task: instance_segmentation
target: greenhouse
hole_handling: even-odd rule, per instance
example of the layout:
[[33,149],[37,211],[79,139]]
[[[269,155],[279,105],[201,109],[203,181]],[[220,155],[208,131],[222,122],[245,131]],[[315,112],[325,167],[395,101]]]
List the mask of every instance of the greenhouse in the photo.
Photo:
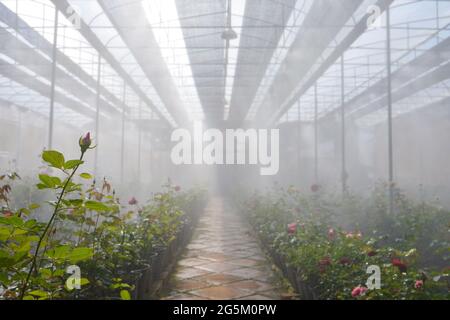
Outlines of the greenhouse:
[[[149,300],[162,302],[185,300],[303,300],[450,300],[450,1],[438,0],[0,0],[0,300]],[[275,310],[243,306],[227,312],[269,314]],[[186,307],[173,314],[205,316],[208,309]]]

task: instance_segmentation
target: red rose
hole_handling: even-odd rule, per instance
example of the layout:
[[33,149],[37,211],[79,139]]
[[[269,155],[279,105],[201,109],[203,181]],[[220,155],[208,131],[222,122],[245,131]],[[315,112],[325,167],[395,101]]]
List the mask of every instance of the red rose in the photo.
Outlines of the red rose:
[[297,223],[292,223],[288,225],[288,233],[291,234],[295,234],[297,231]]
[[316,184],[313,184],[311,187],[311,191],[315,193],[319,191],[320,189],[320,185]]
[[403,273],[407,272],[407,265],[399,259],[397,258],[393,258],[391,262],[392,262],[392,265],[396,267]]
[[364,295],[368,290],[366,287],[362,286],[359,286],[355,287],[352,291],[351,296],[352,294],[352,297],[356,298],[356,297]]
[[136,205],[138,202],[135,197],[132,197],[128,202],[129,205]]
[[179,192],[181,189],[181,187],[179,186],[175,186],[174,190],[177,192]]
[[423,287],[424,283],[424,281],[422,280],[416,280],[415,285],[414,284],[415,289],[421,289]]
[[349,258],[345,257],[344,257],[340,259],[339,262],[340,264],[345,265],[351,264],[351,260]]
[[8,210],[4,211],[3,212],[3,216],[6,217],[11,217],[13,216],[13,212],[12,212]]
[[369,251],[367,254],[369,257],[373,257],[373,256],[377,255],[377,252],[374,250]]

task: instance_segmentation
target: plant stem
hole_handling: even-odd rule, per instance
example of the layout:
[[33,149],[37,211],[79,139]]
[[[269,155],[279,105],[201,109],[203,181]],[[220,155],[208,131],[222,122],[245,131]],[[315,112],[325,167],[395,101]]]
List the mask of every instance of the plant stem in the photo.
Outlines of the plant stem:
[[[67,188],[73,177],[81,164],[78,164],[73,170],[71,174],[66,181],[59,196],[55,206],[54,210],[50,219],[45,228],[43,233],[38,242],[33,258],[31,262],[31,266],[26,279],[21,290],[20,300],[23,300],[29,281],[35,267],[36,267],[36,263],[39,251],[43,241],[49,230],[56,217],[62,200],[65,194]],[[82,152],[79,160],[82,161],[85,152]]]

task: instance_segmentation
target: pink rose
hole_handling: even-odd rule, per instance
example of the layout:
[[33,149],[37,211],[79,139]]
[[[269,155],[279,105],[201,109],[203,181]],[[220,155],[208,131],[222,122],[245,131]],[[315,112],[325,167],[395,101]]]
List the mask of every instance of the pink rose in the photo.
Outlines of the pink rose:
[[288,233],[291,234],[295,234],[297,231],[297,223],[292,223],[288,225]]
[[330,240],[334,240],[336,237],[336,231],[332,228],[331,227],[328,231],[328,239]]
[[80,138],[79,143],[81,150],[83,153],[87,151],[90,147],[92,143],[92,138],[91,140],[90,132],[88,132],[85,136]]
[[422,280],[416,280],[415,285],[414,284],[415,289],[421,289],[423,287],[424,283],[424,281]]
[[405,273],[407,272],[407,266],[404,262],[397,258],[393,258],[391,262],[393,266],[397,267],[400,271],[400,272]]
[[363,295],[369,290],[366,287],[359,285],[361,286],[358,286],[353,289],[351,295],[355,298]]
[[138,202],[135,197],[132,197],[128,202],[129,205],[136,205]]

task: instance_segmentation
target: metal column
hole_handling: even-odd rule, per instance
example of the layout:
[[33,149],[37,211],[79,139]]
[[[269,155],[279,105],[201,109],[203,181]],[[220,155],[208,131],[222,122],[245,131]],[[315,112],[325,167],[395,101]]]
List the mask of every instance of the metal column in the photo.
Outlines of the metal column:
[[96,147],[94,150],[95,154],[94,167],[94,176],[96,177],[98,173],[98,151],[100,126],[99,121],[100,123],[100,100],[101,78],[101,56],[102,55],[98,54],[98,64],[97,75],[96,96],[96,108],[95,127],[95,131]]
[[315,83],[314,88],[314,176],[315,184],[319,183],[318,182],[318,98],[317,87],[317,83]]
[[386,48],[387,54],[386,58],[387,70],[387,107],[388,115],[387,113],[388,135],[388,155],[389,177],[389,213],[392,214],[394,213],[394,179],[393,156],[393,143],[392,120],[392,90],[391,67],[391,36],[390,13],[390,5],[388,5],[386,11]]
[[301,177],[301,144],[301,118],[301,102],[299,98],[298,103],[298,110],[297,114],[298,118],[297,133],[297,141],[298,139],[297,146],[297,166],[299,183],[300,185]]
[[58,29],[59,11],[55,6],[54,29],[54,35],[52,55],[52,59],[51,82],[50,105],[49,119],[48,138],[48,150],[52,149],[53,145],[53,140],[54,118],[54,113],[55,95],[56,77],[57,55],[57,47]]
[[125,152],[125,133],[126,103],[126,84],[124,81],[123,88],[123,100],[122,117],[122,121],[121,142],[121,154],[120,173],[120,177],[121,185],[123,185],[124,181],[124,172]]
[[345,78],[344,67],[345,69],[344,60],[344,54],[341,57],[341,165],[342,165],[341,169],[342,189],[342,193],[345,194],[347,190],[347,181],[346,160],[346,136],[345,101]]
[[16,153],[15,166],[14,170],[19,172],[20,168],[19,167],[21,159],[21,153],[23,136],[22,129],[23,131],[22,120],[22,112],[19,108],[17,111],[18,112],[17,131],[17,138]]
[[137,172],[139,183],[141,182],[141,160],[142,136],[142,102],[140,99],[139,104],[138,115],[139,119],[138,124],[139,122],[138,131],[138,161]]

